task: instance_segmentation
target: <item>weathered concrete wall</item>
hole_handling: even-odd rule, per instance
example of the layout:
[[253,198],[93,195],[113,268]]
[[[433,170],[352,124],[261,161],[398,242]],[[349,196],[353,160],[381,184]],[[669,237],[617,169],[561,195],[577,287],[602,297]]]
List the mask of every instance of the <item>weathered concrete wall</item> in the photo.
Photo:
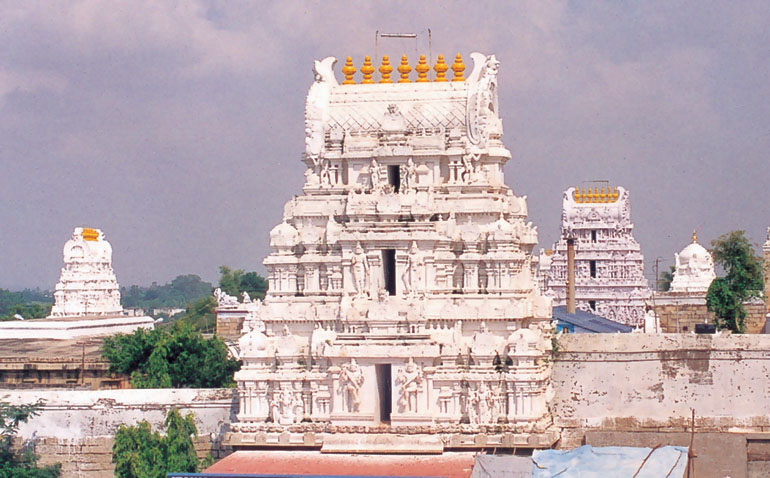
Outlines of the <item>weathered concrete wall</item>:
[[[763,460],[748,457],[747,446],[757,447],[758,437],[770,430],[770,336],[765,335],[622,334],[582,334],[559,337],[559,352],[554,363],[552,381],[555,391],[552,407],[555,425],[563,432],[559,447],[570,448],[586,443],[594,445],[624,445],[688,444],[692,413],[695,409],[696,451],[702,451],[696,460],[697,476],[724,476],[728,473],[734,478],[748,476],[749,466],[764,466]],[[720,450],[732,458],[720,457]]]
[[115,432],[121,424],[133,425],[142,420],[148,420],[156,430],[161,426],[168,410],[174,406],[184,414],[193,413],[199,435],[196,445],[196,450],[201,458],[211,454],[214,459],[221,458],[231,451],[221,443],[228,426],[237,411],[237,397],[234,389],[155,389],[150,390],[104,390],[100,391],[6,390],[0,392],[0,400],[16,404],[33,403],[40,399],[44,401],[41,413],[22,425],[19,431],[19,437],[33,444],[41,459],[41,464],[63,463],[62,478],[109,478],[113,476],[113,469],[111,451]]

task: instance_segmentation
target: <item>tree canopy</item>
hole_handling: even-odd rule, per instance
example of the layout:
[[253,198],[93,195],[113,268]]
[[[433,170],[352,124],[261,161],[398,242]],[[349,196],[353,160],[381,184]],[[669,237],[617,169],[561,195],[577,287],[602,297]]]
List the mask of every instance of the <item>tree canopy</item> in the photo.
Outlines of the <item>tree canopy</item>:
[[138,329],[130,335],[120,334],[105,339],[102,351],[104,357],[110,364],[110,371],[129,375],[133,388],[217,388],[233,386],[233,373],[240,368],[240,362],[228,357],[228,351],[223,341],[217,337],[205,338],[188,324],[180,320],[169,327],[159,327],[152,330]]
[[715,314],[717,327],[721,329],[728,329],[738,333],[743,333],[746,313],[742,303],[749,298],[761,296],[763,287],[762,268],[761,258],[756,254],[754,247],[746,237],[744,231],[733,231],[721,236],[712,242],[712,255],[716,264],[722,268],[724,275],[716,278],[710,285],[706,299],[708,309]]
[[38,289],[25,289],[19,292],[14,292],[0,288],[0,320],[14,320],[15,316],[19,315],[25,319],[32,319],[45,317],[50,313],[52,302],[52,294],[48,291],[41,291]]
[[676,269],[676,266],[670,266],[668,271],[662,271],[658,280],[658,285],[661,291],[669,291],[671,287]]
[[197,437],[197,430],[192,413],[183,417],[175,407],[168,412],[164,422],[165,435],[153,430],[148,421],[142,421],[134,426],[121,425],[118,429],[115,438],[112,461],[115,465],[115,476],[119,478],[165,478],[168,473],[197,473],[202,463],[195,453],[193,437]]
[[149,288],[135,285],[121,288],[121,301],[123,306],[127,308],[141,308],[146,310],[154,308],[171,307],[184,307],[189,303],[211,295],[213,289],[212,284],[201,280],[198,275],[179,275],[168,284],[160,285],[153,283]]
[[31,452],[14,452],[12,448],[13,440],[17,434],[19,425],[38,413],[41,402],[31,404],[16,406],[0,401],[0,478],[59,478],[61,466],[59,464],[45,467],[37,467],[37,456]]
[[255,298],[264,299],[268,284],[266,280],[255,272],[245,272],[242,270],[233,270],[226,266],[220,266],[220,277],[219,286],[221,290],[232,296],[240,297],[243,292],[247,292],[251,298]]

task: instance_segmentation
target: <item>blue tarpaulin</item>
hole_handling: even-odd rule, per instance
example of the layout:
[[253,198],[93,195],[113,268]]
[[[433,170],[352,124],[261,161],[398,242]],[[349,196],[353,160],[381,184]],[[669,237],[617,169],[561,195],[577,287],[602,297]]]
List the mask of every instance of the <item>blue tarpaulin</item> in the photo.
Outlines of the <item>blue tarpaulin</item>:
[[604,478],[608,477],[623,478],[664,478],[684,478],[688,457],[688,447],[665,446],[654,449],[637,447],[593,447],[586,445],[572,450],[550,450],[534,451],[532,458],[534,462],[533,478]]

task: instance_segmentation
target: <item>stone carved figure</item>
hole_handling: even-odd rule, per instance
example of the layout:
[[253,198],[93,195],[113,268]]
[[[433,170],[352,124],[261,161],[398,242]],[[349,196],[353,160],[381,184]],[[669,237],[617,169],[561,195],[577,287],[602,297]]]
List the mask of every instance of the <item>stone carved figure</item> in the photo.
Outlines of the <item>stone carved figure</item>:
[[408,157],[406,165],[400,166],[401,184],[401,192],[406,193],[412,191],[416,188],[417,184],[417,168],[414,162],[412,157]]
[[367,257],[359,241],[355,247],[354,254],[351,259],[351,265],[356,293],[360,296],[365,295],[368,290],[367,285],[369,273],[369,265]]
[[400,384],[400,394],[398,402],[399,408],[401,412],[418,413],[418,398],[419,392],[423,379],[423,372],[416,364],[411,356],[406,366],[401,370],[396,378],[396,384]]
[[474,182],[478,180],[478,173],[481,153],[469,152],[462,156],[463,170],[461,174],[461,178],[465,184]]
[[242,303],[247,304],[251,303],[252,302],[248,292],[244,291],[242,294]]
[[238,305],[238,301],[236,297],[230,295],[223,291],[219,288],[214,289],[214,296],[217,301],[218,307],[230,307]]
[[402,276],[402,282],[404,286],[404,290],[406,294],[414,295],[414,294],[421,285],[419,272],[422,260],[419,254],[419,250],[417,246],[416,241],[412,241],[409,253],[406,258],[406,262]]
[[380,168],[378,162],[373,158],[371,162],[369,168],[370,182],[371,192],[378,192],[382,187],[382,181]]
[[331,174],[331,162],[327,159],[321,159],[320,176],[320,185],[323,187],[328,187],[332,185]]
[[341,366],[340,378],[340,391],[343,395],[343,404],[347,412],[351,413],[355,413],[359,412],[361,403],[360,396],[360,390],[364,382],[364,376],[362,371],[355,359],[351,359],[351,362]]

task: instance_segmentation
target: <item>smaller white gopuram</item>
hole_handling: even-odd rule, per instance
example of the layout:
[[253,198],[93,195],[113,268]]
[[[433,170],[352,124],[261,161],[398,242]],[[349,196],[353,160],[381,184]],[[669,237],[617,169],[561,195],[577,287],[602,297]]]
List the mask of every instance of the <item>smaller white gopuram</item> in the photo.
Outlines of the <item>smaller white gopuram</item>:
[[675,253],[675,270],[673,278],[669,292],[678,293],[706,294],[711,283],[716,277],[713,260],[711,253],[698,243],[695,231],[693,231],[692,242],[685,247],[679,254]]
[[99,229],[76,227],[70,240],[66,242],[63,251],[64,265],[54,293],[54,303],[49,318],[92,316],[120,316],[123,311],[120,301],[119,287],[111,264],[112,258],[112,248],[109,242],[105,240],[103,232]]
[[99,229],[79,227],[74,230],[72,237],[66,243],[63,250],[64,265],[54,293],[54,303],[50,314],[46,319],[16,320],[0,322],[0,340],[11,339],[37,340],[42,339],[67,340],[85,337],[102,336],[120,333],[131,333],[138,328],[153,329],[155,320],[147,316],[125,316],[120,301],[119,287],[111,264],[112,256],[112,247]]

